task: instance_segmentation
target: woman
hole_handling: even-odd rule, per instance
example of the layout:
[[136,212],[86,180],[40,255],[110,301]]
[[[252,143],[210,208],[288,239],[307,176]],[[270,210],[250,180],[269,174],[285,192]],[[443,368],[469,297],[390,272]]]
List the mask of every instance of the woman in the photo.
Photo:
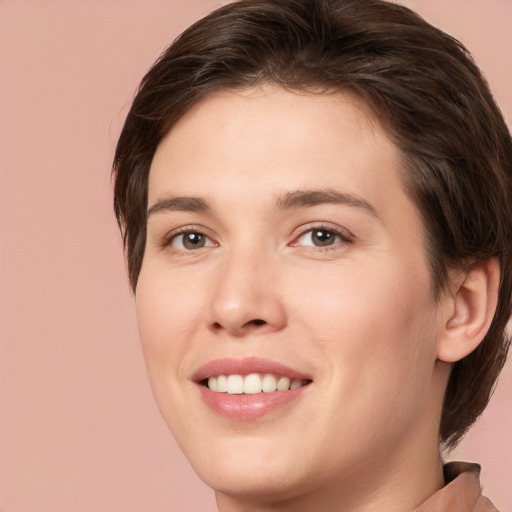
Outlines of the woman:
[[404,7],[376,0],[246,0],[227,5],[190,27],[163,55],[144,78],[121,134],[114,163],[116,213],[124,234],[130,280],[136,296],[138,322],[152,389],[163,416],[198,475],[215,490],[219,511],[305,510],[496,510],[480,492],[476,465],[442,465],[440,445],[455,446],[485,407],[510,345],[504,329],[511,312],[512,140],[481,74],[460,45]]

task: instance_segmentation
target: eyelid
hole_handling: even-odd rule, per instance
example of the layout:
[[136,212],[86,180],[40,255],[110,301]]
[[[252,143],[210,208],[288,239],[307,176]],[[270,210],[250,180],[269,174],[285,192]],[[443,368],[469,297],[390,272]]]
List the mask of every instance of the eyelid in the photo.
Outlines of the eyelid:
[[[300,226],[293,235],[293,241],[289,245],[293,247],[298,245],[297,240],[307,233],[316,230],[323,230],[331,232],[340,237],[341,241],[347,243],[352,243],[356,237],[346,228],[326,222],[313,222]],[[316,250],[327,250],[333,246],[326,246],[323,248],[319,245]]]
[[[292,246],[299,246],[297,240],[308,232],[315,230],[323,230],[331,232],[340,237],[341,242],[350,243],[354,241],[356,237],[346,228],[327,222],[311,222],[301,226],[295,230],[292,241],[287,245]],[[208,247],[220,245],[215,239],[210,230],[201,225],[186,225],[172,230],[164,235],[157,243],[159,248],[164,249],[170,246],[173,241],[179,236],[188,233],[198,233],[209,239],[213,243]],[[323,248],[319,246],[315,249],[322,250],[327,250],[333,246],[327,246]],[[184,251],[188,253],[193,251]]]
[[[209,239],[213,243],[209,247],[219,245],[212,235],[210,231],[202,226],[198,225],[185,225],[170,231],[171,232],[166,233],[158,243],[159,248],[163,249],[168,248],[177,237],[184,234],[189,233],[197,233],[202,235]],[[187,252],[193,252],[191,251],[184,251]]]

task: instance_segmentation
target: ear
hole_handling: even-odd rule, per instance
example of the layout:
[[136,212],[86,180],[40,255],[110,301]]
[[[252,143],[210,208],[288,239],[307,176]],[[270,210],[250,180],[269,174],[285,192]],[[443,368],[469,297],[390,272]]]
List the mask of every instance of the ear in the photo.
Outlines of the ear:
[[437,356],[439,360],[447,362],[455,362],[470,354],[480,344],[487,332],[494,316],[497,307],[500,276],[499,262],[493,258],[483,262],[476,262],[463,272],[453,276],[451,280],[451,295],[443,299],[443,317],[442,333],[439,340]]

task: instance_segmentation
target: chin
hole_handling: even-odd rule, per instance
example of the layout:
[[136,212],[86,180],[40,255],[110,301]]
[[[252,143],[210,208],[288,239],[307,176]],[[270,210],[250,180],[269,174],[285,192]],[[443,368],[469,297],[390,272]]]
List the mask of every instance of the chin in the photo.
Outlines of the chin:
[[[301,453],[300,449],[283,449],[282,442],[264,442],[246,438],[230,443],[212,443],[207,451],[200,453],[185,453],[194,469],[203,482],[216,492],[247,499],[260,499],[276,500],[291,497],[298,494],[308,480],[307,475],[307,465],[297,460],[297,454]],[[277,448],[280,444],[281,450]]]
[[195,468],[198,475],[205,483],[217,493],[249,501],[268,502],[285,501],[293,498],[304,492],[305,488],[306,478],[292,473],[289,467],[279,466],[279,464],[261,465],[254,464],[242,466],[223,462],[210,468]]

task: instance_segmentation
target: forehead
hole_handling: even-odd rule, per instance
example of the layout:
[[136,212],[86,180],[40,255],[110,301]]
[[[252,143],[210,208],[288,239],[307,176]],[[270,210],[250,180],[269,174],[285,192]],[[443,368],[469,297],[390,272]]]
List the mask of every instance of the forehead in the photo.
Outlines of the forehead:
[[247,204],[261,204],[262,198],[275,201],[276,196],[298,189],[332,189],[362,197],[373,205],[377,211],[387,212],[390,201],[408,202],[402,181],[402,161],[400,152],[369,108],[353,95],[348,93],[314,94],[287,91],[274,85],[234,91],[220,91],[200,101],[177,122],[157,148],[150,171],[149,188],[149,206],[163,195],[208,197],[212,203],[245,197]]

